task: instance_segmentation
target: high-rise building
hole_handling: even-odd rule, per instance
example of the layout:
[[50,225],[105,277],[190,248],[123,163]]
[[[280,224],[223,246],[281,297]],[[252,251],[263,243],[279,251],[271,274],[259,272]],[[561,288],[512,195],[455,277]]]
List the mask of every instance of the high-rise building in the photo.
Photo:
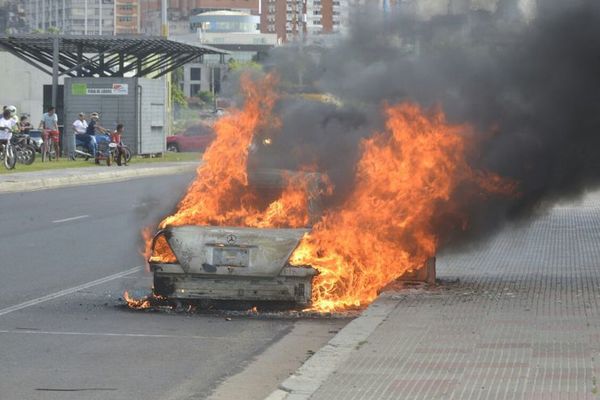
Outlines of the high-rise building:
[[25,19],[25,13],[22,6],[18,0],[0,0],[0,32],[11,34],[12,33],[24,33],[27,29],[27,23]]
[[339,31],[341,27],[344,4],[347,0],[261,0],[261,31],[264,33],[276,33],[279,41],[284,42],[295,40],[303,40],[312,36],[325,33],[331,33]]
[[141,22],[140,13],[140,0],[115,0],[115,5],[114,12],[115,16],[114,21],[115,26],[114,30],[115,34],[135,34],[140,33]]
[[23,0],[23,5],[31,31],[48,31],[57,30],[65,34],[82,35],[99,35],[132,34],[139,32],[140,19],[139,6],[141,0]]

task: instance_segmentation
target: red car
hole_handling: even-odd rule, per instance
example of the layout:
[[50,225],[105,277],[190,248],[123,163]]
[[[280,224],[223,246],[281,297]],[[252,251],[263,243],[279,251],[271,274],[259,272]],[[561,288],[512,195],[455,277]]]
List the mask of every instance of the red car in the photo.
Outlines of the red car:
[[213,139],[214,137],[214,130],[209,126],[202,123],[198,123],[186,128],[182,133],[167,137],[167,150],[174,152],[203,152]]

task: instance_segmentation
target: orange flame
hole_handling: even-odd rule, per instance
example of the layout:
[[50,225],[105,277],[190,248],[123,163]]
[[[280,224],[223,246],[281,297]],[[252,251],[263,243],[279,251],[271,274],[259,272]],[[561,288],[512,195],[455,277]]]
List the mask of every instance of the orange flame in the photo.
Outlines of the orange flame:
[[143,249],[139,250],[144,258],[146,272],[149,272],[149,266],[147,262],[152,254],[152,245],[153,231],[150,226],[143,228],[141,232],[144,245]]
[[[267,75],[264,79],[256,81],[242,75],[241,86],[245,101],[243,109],[235,109],[217,121],[214,126],[216,137],[203,155],[203,163],[197,168],[197,176],[180,202],[176,212],[162,221],[158,227],[189,225],[220,225],[262,227],[306,227],[309,222],[309,203],[312,196],[319,195],[311,192],[312,183],[295,176],[284,176],[286,186],[279,198],[266,205],[261,204],[259,193],[248,185],[247,164],[249,149],[257,132],[278,127],[281,122],[271,114],[278,98],[276,91],[277,79],[274,75]],[[146,259],[151,256],[152,261],[176,258],[173,254],[167,254],[168,245],[159,246],[158,239],[153,250],[151,240],[144,238],[147,244]],[[324,186],[328,187],[329,182],[322,178]]]
[[[435,226],[438,221],[463,229],[467,226],[463,205],[491,194],[506,195],[515,192],[516,184],[491,173],[472,169],[466,161],[472,132],[468,125],[449,125],[441,111],[425,113],[416,105],[403,103],[386,107],[386,129],[363,141],[361,158],[357,166],[353,191],[342,205],[325,213],[291,256],[290,261],[293,265],[313,265],[321,274],[315,279],[313,293],[313,308],[324,311],[364,306],[373,300],[381,288],[407,271],[420,268],[428,258],[436,254],[439,237]],[[331,193],[332,188],[325,177],[315,194],[314,176],[307,174],[286,176],[287,185],[279,197],[269,204],[260,204],[258,193],[248,185],[247,166],[249,148],[257,132],[281,124],[271,113],[278,97],[275,90],[277,79],[270,75],[260,81],[253,81],[246,77],[242,77],[242,88],[245,98],[245,108],[233,111],[215,124],[216,138],[206,152],[196,178],[180,203],[177,212],[161,221],[160,227],[184,225],[221,225],[263,227],[303,227],[310,224],[311,201],[315,196]],[[154,256],[163,257],[164,246],[156,246]]]
[[161,234],[156,238],[149,261],[151,262],[166,263],[176,263],[177,259],[169,245],[165,236]]
[[216,137],[204,154],[202,163],[197,170],[197,177],[180,203],[175,214],[166,218],[161,222],[160,227],[184,225],[231,225],[262,226],[264,219],[269,220],[269,211],[262,211],[266,214],[261,217],[256,193],[249,189],[246,165],[250,146],[257,131],[279,125],[279,121],[272,116],[272,110],[278,98],[275,89],[278,80],[272,75],[267,75],[262,81],[253,81],[247,76],[243,76],[241,82],[242,91],[245,98],[244,109],[231,111],[229,115],[220,118],[214,125]]
[[289,261],[295,265],[312,265],[320,271],[313,288],[313,307],[323,311],[363,306],[374,300],[380,289],[409,270],[420,268],[428,258],[435,255],[438,243],[434,222],[439,214],[461,226],[465,223],[457,203],[457,189],[461,186],[461,192],[468,188],[468,196],[482,196],[483,192],[505,194],[515,191],[515,184],[492,174],[471,169],[466,160],[467,144],[470,128],[464,125],[449,125],[440,111],[425,115],[417,105],[404,103],[386,107],[387,122],[385,131],[363,141],[361,158],[358,164],[353,192],[341,206],[326,213],[322,219],[304,239]]
[[151,304],[148,298],[136,299],[132,298],[126,290],[123,294],[123,298],[127,304],[128,307],[132,309],[146,309],[151,307]]

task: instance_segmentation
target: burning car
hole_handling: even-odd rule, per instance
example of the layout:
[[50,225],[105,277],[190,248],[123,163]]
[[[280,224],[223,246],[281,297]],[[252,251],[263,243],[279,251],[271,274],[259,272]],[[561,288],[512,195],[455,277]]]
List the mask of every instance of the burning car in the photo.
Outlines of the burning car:
[[177,299],[257,301],[272,301],[290,303],[303,307],[310,304],[312,279],[318,272],[310,266],[300,267],[287,265],[287,261],[307,229],[271,229],[223,227],[180,226],[160,230],[153,239],[153,248],[160,246],[169,250],[161,252],[168,257],[150,259],[150,267],[154,275],[154,290],[157,295]]
[[[312,266],[291,266],[287,260],[310,228],[269,228],[185,225],[168,227],[158,231],[152,239],[151,252],[148,262],[154,278],[154,294],[171,299],[188,300],[201,300],[278,303],[303,308],[311,305],[312,279],[319,273]],[[253,175],[253,186],[260,187],[261,193],[275,191],[283,185],[282,177],[300,173],[272,170]],[[301,173],[315,184],[309,205],[313,220],[320,211],[319,196],[319,173]]]

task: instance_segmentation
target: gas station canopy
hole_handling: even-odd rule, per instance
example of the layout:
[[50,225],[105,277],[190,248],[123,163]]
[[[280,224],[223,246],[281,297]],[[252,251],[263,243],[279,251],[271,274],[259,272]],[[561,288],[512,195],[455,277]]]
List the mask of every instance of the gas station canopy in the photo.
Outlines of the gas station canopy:
[[0,47],[39,69],[51,75],[62,75],[74,77],[140,77],[149,76],[157,78],[187,63],[198,59],[207,54],[219,54],[223,56],[229,52],[207,46],[186,44],[154,36],[83,36],[43,34],[0,36]]

